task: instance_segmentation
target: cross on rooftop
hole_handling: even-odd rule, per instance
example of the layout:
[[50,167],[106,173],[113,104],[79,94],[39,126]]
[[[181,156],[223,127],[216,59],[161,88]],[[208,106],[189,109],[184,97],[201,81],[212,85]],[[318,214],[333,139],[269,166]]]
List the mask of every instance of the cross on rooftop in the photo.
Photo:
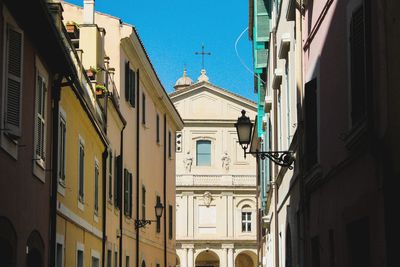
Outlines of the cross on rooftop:
[[202,44],[202,51],[200,52],[195,52],[196,55],[201,55],[202,57],[202,69],[204,69],[204,56],[207,55],[211,55],[211,53],[209,52],[204,52],[204,44]]

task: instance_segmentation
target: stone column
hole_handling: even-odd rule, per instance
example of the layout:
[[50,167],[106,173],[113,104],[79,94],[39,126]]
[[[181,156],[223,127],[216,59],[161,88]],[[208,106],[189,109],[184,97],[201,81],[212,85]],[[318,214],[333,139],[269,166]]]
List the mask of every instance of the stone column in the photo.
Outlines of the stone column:
[[183,253],[180,265],[182,267],[187,267],[187,248],[182,248]]
[[187,267],[194,267],[194,262],[193,255],[194,257],[193,253],[194,255],[193,247],[189,248],[188,249],[188,262]]
[[228,264],[227,267],[234,267],[234,259],[233,248],[228,248],[228,256],[227,254],[228,260],[227,259]]

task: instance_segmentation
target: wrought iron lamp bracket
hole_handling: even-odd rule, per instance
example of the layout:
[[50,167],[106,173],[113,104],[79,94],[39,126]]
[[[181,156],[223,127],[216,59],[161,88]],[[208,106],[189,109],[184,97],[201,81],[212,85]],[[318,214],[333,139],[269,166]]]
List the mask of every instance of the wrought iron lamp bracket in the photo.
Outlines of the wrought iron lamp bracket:
[[135,220],[135,229],[138,229],[144,227],[148,224],[150,225],[152,222],[156,222],[158,220],[150,220],[142,219],[140,220]]
[[244,149],[245,154],[245,158],[247,153],[248,154],[254,155],[258,158],[260,158],[264,161],[267,157],[269,159],[278,165],[284,167],[288,167],[288,169],[292,170],[293,168],[292,164],[294,163],[293,151],[268,151],[262,152],[258,151],[254,152],[248,152]]

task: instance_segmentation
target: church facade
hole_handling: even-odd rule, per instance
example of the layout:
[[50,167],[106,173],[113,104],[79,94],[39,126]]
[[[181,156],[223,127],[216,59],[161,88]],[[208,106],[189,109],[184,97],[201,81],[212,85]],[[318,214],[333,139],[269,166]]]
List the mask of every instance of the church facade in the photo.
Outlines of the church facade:
[[184,129],[176,134],[176,226],[177,266],[186,267],[201,267],[205,266],[222,267],[258,266],[257,253],[257,202],[256,159],[251,156],[245,157],[242,149],[238,143],[236,130],[234,125],[243,108],[252,119],[256,114],[256,103],[211,84],[204,69],[195,84],[185,73],[176,83],[174,92],[170,94],[170,98],[179,112],[184,122]]

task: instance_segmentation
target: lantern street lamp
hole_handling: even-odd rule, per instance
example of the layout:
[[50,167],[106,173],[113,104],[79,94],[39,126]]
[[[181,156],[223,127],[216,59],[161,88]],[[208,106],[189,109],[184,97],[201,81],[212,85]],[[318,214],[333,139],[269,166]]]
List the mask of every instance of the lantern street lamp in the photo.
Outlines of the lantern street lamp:
[[239,142],[244,151],[244,158],[248,154],[256,155],[257,158],[263,159],[268,158],[275,163],[279,165],[284,167],[288,167],[289,169],[293,169],[292,165],[294,161],[293,152],[291,151],[259,151],[253,152],[249,151],[249,152],[246,151],[249,146],[251,142],[252,136],[253,123],[251,121],[249,117],[245,116],[246,112],[245,110],[242,110],[242,116],[238,118],[237,122],[234,125],[237,131]]
[[140,219],[142,220],[135,220],[135,229],[141,228],[148,224],[151,224],[151,222],[155,222],[159,221],[160,217],[162,216],[163,210],[163,206],[161,202],[157,202],[156,206],[153,208],[155,208],[156,220]]

